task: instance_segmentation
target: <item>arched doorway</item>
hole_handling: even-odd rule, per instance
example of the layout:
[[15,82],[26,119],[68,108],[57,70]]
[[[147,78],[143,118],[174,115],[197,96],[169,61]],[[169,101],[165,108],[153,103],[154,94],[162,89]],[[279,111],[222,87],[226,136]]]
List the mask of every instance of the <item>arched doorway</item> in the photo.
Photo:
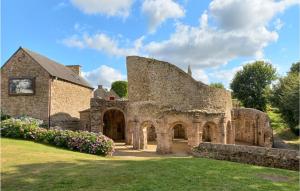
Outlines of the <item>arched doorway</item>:
[[146,149],[147,151],[151,151],[155,152],[157,147],[156,138],[156,132],[154,124],[152,121],[145,121],[141,123],[140,134],[140,145],[142,149]]
[[186,124],[185,126],[182,122],[178,122],[174,124],[173,124],[171,128],[172,144],[171,149],[172,153],[180,154],[184,154],[184,155],[188,153],[189,151],[188,143],[187,138],[187,129]]
[[216,142],[216,124],[212,122],[208,122],[204,125],[203,130],[202,138],[203,142]]
[[125,139],[125,118],[123,112],[119,110],[115,109],[110,109],[105,112],[103,116],[103,134],[112,139],[115,141],[120,141]]

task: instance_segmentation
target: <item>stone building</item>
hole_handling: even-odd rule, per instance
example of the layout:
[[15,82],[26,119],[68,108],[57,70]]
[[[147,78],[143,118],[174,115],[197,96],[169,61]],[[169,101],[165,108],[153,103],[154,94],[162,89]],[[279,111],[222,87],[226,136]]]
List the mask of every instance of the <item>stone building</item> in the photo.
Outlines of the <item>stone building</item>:
[[127,60],[128,100],[110,100],[98,95],[91,99],[90,105],[90,109],[81,112],[81,121],[85,129],[95,132],[102,132],[115,140],[124,140],[126,144],[133,145],[133,149],[146,149],[149,141],[155,141],[157,145],[157,152],[162,153],[171,153],[174,145],[178,139],[186,143],[189,148],[199,145],[202,142],[208,142],[228,144],[249,144],[272,147],[272,134],[270,134],[270,127],[266,115],[262,112],[252,109],[233,109],[231,94],[229,91],[223,89],[211,87],[201,82],[194,80],[191,75],[191,70],[187,73],[175,66],[166,62],[135,56],[128,56]]
[[58,125],[66,128],[71,127],[74,129],[79,128],[79,111],[89,108],[93,89],[80,75],[80,65],[65,66],[58,63],[30,50],[20,47],[1,68],[1,109],[3,112],[12,116],[26,115],[43,120],[48,126],[54,126]]

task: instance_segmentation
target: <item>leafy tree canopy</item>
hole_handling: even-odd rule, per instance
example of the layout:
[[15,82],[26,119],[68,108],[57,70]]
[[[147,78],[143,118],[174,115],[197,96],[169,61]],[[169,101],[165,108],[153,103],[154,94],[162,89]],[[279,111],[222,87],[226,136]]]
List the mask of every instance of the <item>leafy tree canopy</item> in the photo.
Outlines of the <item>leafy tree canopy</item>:
[[288,124],[291,129],[297,134],[299,134],[299,87],[299,80],[300,82],[299,70],[300,62],[299,62],[292,64],[290,70],[286,76],[279,79],[278,83],[273,86],[271,97],[270,99],[273,106],[277,107],[281,113],[284,119]]
[[128,82],[126,81],[116,81],[112,83],[111,88],[112,89],[116,92],[116,94],[122,98],[125,97],[127,97],[128,86]]
[[224,85],[222,83],[218,82],[216,83],[211,83],[210,86],[213,87],[218,88],[225,89]]
[[262,61],[258,61],[244,65],[242,70],[237,72],[234,77],[230,86],[233,92],[233,97],[241,101],[244,106],[247,107],[253,108],[264,111],[266,110],[267,98],[267,94],[270,88],[269,87],[272,81],[276,79],[276,69],[269,63]]

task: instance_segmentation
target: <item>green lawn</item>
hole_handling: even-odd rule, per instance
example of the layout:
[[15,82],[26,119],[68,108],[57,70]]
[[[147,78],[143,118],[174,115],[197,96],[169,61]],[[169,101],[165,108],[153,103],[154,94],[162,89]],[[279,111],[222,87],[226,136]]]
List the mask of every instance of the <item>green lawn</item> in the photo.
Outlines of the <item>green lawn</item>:
[[178,190],[235,190],[239,191],[264,190],[285,190],[290,191],[295,190],[299,190],[298,178],[299,178],[298,172],[279,169],[268,168],[222,161],[188,157],[182,158],[159,157],[147,158],[131,157],[133,158],[119,157],[110,157],[106,158],[102,157],[64,150],[28,141],[17,140],[1,138],[2,160],[1,159],[2,191],[9,190],[13,191],[22,190],[52,191],[65,190],[73,191],[78,190],[86,191],[93,190],[103,190],[107,191],[112,190],[139,190],[143,191],[152,190],[158,191],[163,190],[169,190],[173,191]]

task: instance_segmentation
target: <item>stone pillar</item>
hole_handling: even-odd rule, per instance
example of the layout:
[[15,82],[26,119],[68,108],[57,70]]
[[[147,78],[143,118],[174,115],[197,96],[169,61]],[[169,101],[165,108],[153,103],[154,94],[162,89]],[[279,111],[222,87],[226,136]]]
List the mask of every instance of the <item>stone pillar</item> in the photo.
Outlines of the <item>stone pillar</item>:
[[147,149],[147,126],[145,127],[141,127],[140,130],[140,149],[145,150],[143,149]]
[[219,142],[223,144],[226,144],[227,142],[227,127],[226,123],[227,119],[225,116],[223,116],[220,121],[219,127],[220,126],[219,130],[220,136],[221,134]]
[[236,134],[236,125],[235,122],[236,124],[235,120],[231,120],[231,144],[235,144]]
[[189,144],[191,147],[198,146],[202,141],[202,134],[201,121],[197,118],[196,117],[193,121],[193,125],[190,135],[190,137],[192,137],[191,143],[190,141]]
[[139,128],[140,125],[138,120],[136,119],[134,119],[132,128],[133,128],[133,149],[137,150],[140,149],[140,133],[139,129],[140,127]]
[[102,132],[103,134],[103,127],[101,117],[101,112],[99,110],[91,109],[90,113],[91,119],[91,132],[93,132],[97,133]]
[[172,139],[171,134],[168,130],[164,125],[166,124],[161,121],[157,121],[157,132],[156,130],[157,136],[157,153],[164,154],[172,153],[171,152],[171,145]]
[[125,144],[130,145],[134,144],[133,143],[133,129],[132,131],[133,127],[132,129],[133,125],[133,122],[131,121],[127,123],[126,129]]

